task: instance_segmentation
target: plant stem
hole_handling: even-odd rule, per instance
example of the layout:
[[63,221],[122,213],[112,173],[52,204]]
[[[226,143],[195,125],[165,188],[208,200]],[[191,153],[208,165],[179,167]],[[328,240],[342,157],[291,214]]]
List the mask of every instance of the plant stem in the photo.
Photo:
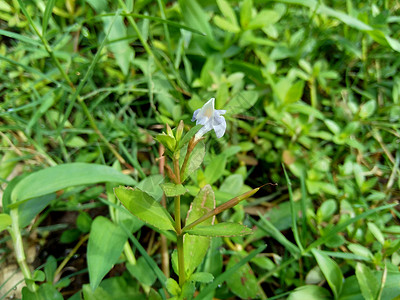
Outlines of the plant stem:
[[[179,285],[182,287],[186,280],[185,275],[184,258],[183,237],[181,224],[180,203],[180,194],[174,198],[175,218],[175,227],[177,235],[177,245],[178,259],[179,281]],[[178,185],[181,183],[180,178],[179,155],[174,155],[173,162],[174,170]]]
[[[169,268],[170,268],[169,261],[169,257],[167,241],[165,235],[161,234],[160,239],[161,237],[161,258],[162,270],[166,277],[170,277],[170,273]],[[160,143],[159,152],[159,171],[161,175],[165,176],[164,167],[165,169],[165,158],[163,155],[165,150],[164,146]],[[162,206],[167,209],[166,201],[166,197],[165,193],[163,193],[161,201]]]
[[184,284],[186,279],[185,277],[184,258],[183,238],[183,234],[181,234],[177,236],[177,241],[178,259],[179,278],[179,285],[182,287]]
[[73,249],[68,255],[62,262],[58,267],[55,272],[54,278],[55,278],[60,274],[62,270],[68,262],[75,254],[82,244],[88,240],[89,236],[89,234],[84,235],[86,236],[81,237],[81,238],[78,243],[77,243]]
[[9,232],[12,238],[13,244],[15,251],[15,255],[19,266],[24,276],[25,281],[28,288],[31,292],[36,292],[38,288],[36,284],[32,280],[32,275],[28,265],[27,266],[26,258],[23,245],[22,238],[19,226],[19,221],[18,208],[13,208],[15,209],[11,209],[10,214],[12,221],[11,229]]

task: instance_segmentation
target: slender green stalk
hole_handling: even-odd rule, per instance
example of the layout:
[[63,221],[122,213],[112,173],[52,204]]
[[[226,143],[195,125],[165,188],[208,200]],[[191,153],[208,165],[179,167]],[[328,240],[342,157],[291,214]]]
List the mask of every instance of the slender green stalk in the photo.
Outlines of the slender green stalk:
[[36,284],[32,280],[32,274],[27,263],[23,245],[22,238],[19,226],[19,221],[18,208],[10,209],[10,214],[12,221],[11,230],[9,230],[10,234],[12,238],[17,262],[20,268],[22,273],[23,273],[26,284],[30,291],[35,292],[38,288]]
[[59,276],[58,275],[62,270],[71,258],[72,258],[83,243],[88,240],[89,236],[89,234],[85,234],[87,235],[83,236],[68,255],[62,262],[58,267],[55,272],[54,278],[55,277]]
[[183,234],[181,234],[177,236],[177,243],[178,259],[179,279],[179,285],[182,287],[184,284],[186,280],[184,262],[184,255],[183,238]]
[[180,195],[179,195],[174,198],[175,217],[175,228],[178,235],[181,234],[182,229],[181,228],[181,224],[180,207]]
[[296,243],[300,250],[302,253],[304,249],[301,242],[298,230],[297,223],[297,212],[294,201],[290,178],[289,177],[286,171],[284,164],[282,164],[283,169],[284,173],[288,186],[289,195],[291,212],[292,220],[292,229]]
[[[179,281],[179,285],[182,287],[186,280],[184,262],[183,236],[181,224],[181,218],[180,209],[181,211],[180,202],[180,194],[174,198],[175,218],[175,227],[177,235],[177,245],[178,259]],[[179,158],[179,154],[174,156],[173,160],[174,172],[178,184],[181,184],[180,177]]]

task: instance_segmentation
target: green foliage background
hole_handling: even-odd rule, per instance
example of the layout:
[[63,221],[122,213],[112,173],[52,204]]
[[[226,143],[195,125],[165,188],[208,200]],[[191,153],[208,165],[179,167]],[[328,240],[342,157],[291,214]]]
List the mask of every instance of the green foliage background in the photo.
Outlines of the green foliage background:
[[[138,182],[142,190],[158,200],[162,194],[158,165],[159,147],[153,138],[167,124],[176,127],[182,118],[189,130],[192,112],[215,96],[217,109],[226,109],[227,131],[221,140],[209,133],[204,165],[190,176],[182,211],[187,212],[190,200],[205,184],[212,184],[218,205],[263,183],[272,183],[246,202],[219,217],[221,221],[240,222],[254,228],[254,234],[245,237],[214,238],[199,271],[212,273],[215,279],[211,284],[197,284],[200,299],[239,297],[245,299],[274,297],[296,299],[391,299],[400,295],[399,211],[396,205],[399,198],[400,84],[399,1],[320,1],[207,0],[153,1],[8,0],[0,2],[0,116],[1,152],[0,175],[3,190],[10,185],[12,177],[57,165],[74,162],[112,165]],[[76,272],[54,280],[51,275],[66,253],[50,253],[33,267],[45,264],[46,277],[38,277],[43,295],[51,291],[66,299],[74,292],[72,299],[113,299],[120,297],[159,299],[164,279],[160,273],[159,235],[124,215],[134,235],[131,241],[137,249],[135,267],[129,267],[129,258],[113,253],[117,265],[94,293],[90,290],[88,277],[78,277],[88,271],[83,263]],[[116,221],[112,184],[78,186],[36,201],[40,206],[25,204],[26,236],[39,235],[34,242],[45,250],[50,241],[47,236],[58,236],[60,247],[71,249],[90,232],[92,221],[119,231],[99,214]],[[12,255],[4,230],[0,263],[5,266]],[[59,222],[56,215],[76,211],[73,223]],[[3,212],[7,212],[8,198],[3,192]],[[142,277],[151,268],[155,274]],[[140,251],[140,244],[149,251]]]

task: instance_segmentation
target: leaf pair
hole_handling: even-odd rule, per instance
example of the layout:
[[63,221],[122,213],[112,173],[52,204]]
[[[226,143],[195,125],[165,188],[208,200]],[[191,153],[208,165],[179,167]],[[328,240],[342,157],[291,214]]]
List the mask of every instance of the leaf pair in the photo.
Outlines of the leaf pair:
[[[250,234],[253,231],[245,226],[235,223],[220,223],[213,226],[213,221],[215,214],[210,215],[215,209],[215,198],[214,193],[210,185],[205,185],[200,191],[193,201],[186,220],[186,224],[192,224],[206,215],[210,216],[203,220],[200,225],[192,227],[185,231],[184,243],[185,271],[189,277],[202,261],[209,247],[210,237],[223,236],[234,236]],[[141,190],[123,187],[119,187],[114,189],[116,196],[131,213],[148,224],[160,230],[171,230],[175,232],[174,221],[168,211],[159,203],[150,196]],[[164,185],[163,188],[172,194],[176,193],[175,189],[168,191],[171,185]],[[181,189],[181,186],[176,186],[177,190]],[[227,205],[226,209],[231,207]]]

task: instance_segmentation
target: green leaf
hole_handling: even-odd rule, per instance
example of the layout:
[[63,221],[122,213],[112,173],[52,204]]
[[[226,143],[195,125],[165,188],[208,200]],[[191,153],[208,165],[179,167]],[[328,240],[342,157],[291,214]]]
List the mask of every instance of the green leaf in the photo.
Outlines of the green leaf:
[[224,154],[221,154],[212,159],[210,163],[206,168],[204,174],[205,179],[208,184],[212,184],[214,183],[222,176],[225,169],[227,158]]
[[[242,266],[235,272],[226,280],[227,284],[231,291],[242,299],[255,299],[258,293],[258,289],[257,280],[249,264],[247,263]],[[230,259],[226,268],[228,270],[238,264],[240,260],[240,256],[234,254]]]
[[364,299],[369,300],[373,300],[377,299],[378,293],[379,295],[380,284],[378,280],[377,280],[370,269],[362,263],[358,262],[356,266],[356,276]]
[[343,283],[343,276],[342,272],[336,262],[327,255],[326,254],[315,249],[311,249],[312,252],[315,258],[331,289],[336,299],[338,298],[341,292]]
[[0,163],[0,177],[3,181],[5,179],[11,174],[19,160],[18,155],[14,152],[10,151],[6,151],[2,157]]
[[373,255],[371,251],[367,248],[359,244],[355,244],[351,243],[347,246],[349,250],[355,254],[363,257],[368,259],[369,260],[373,259]]
[[321,245],[338,233],[342,231],[347,227],[352,224],[362,219],[364,219],[371,215],[383,210],[386,210],[392,208],[398,204],[388,204],[390,205],[386,205],[379,207],[377,207],[373,209],[369,209],[361,214],[358,215],[354,217],[350,218],[346,221],[342,222],[338,225],[335,226],[331,229],[325,234],[309,245],[305,250],[306,252]]
[[212,282],[214,280],[214,276],[210,273],[206,272],[198,272],[196,273],[191,275],[189,279],[190,280],[195,282],[206,283]]
[[371,115],[372,116],[376,109],[376,101],[373,99],[367,102],[360,107],[360,111],[359,114],[360,118],[364,119],[368,119]]
[[255,17],[251,18],[247,28],[250,29],[257,29],[267,27],[271,25],[276,23],[280,18],[280,14],[273,10],[261,10]]
[[322,287],[314,285],[306,285],[297,288],[291,293],[287,299],[288,300],[305,300],[303,299],[312,300],[322,300],[327,299],[325,300],[331,299],[331,295],[328,290]]
[[18,207],[19,223],[20,228],[23,228],[29,225],[32,220],[52,201],[57,198],[55,193],[51,193],[46,195],[31,199],[28,201],[23,203]]
[[240,32],[240,27],[236,24],[232,23],[226,19],[221,17],[218,15],[216,15],[213,20],[214,20],[215,25],[216,25],[223,30],[229,32],[236,33]]
[[152,269],[149,266],[144,257],[140,256],[138,260],[137,258],[136,264],[132,265],[134,264],[127,263],[126,266],[130,274],[134,277],[141,283],[147,286],[152,286],[156,279],[156,276]]
[[378,241],[383,245],[385,241],[385,239],[381,231],[377,226],[375,223],[369,222],[367,224],[369,230]]
[[0,215],[0,232],[6,229],[7,229],[8,226],[11,226],[12,222],[11,218],[8,214],[2,213]]
[[245,226],[238,223],[223,222],[215,225],[206,226],[200,225],[197,226],[192,229],[186,231],[186,233],[193,235],[206,236],[215,237],[220,236],[222,237],[241,236],[253,233],[251,229]]
[[42,47],[43,45],[38,41],[26,36],[13,32],[0,29],[0,35],[3,36],[9,37],[13,39],[19,40],[19,41],[27,43],[32,45],[36,47]]
[[48,24],[48,22],[51,16],[53,8],[55,4],[55,0],[49,0],[46,5],[45,11],[43,16],[42,25],[42,36],[46,36],[46,32]]
[[185,194],[187,191],[187,189],[181,184],[168,183],[164,183],[162,184],[161,185],[161,189],[162,188],[164,192],[167,197],[174,197],[176,196]]
[[254,91],[243,91],[241,92],[236,94],[228,103],[225,108],[227,111],[227,113],[231,115],[238,114],[242,113],[248,110],[252,107],[254,106],[258,99],[258,93]]
[[78,163],[70,163],[47,168],[33,173],[27,176],[17,183],[11,194],[12,203],[9,207],[16,207],[27,200],[49,194],[72,186],[93,184],[103,182],[114,182],[129,185],[135,185],[137,182],[130,177],[110,167],[96,164]]
[[310,194],[315,194],[319,193],[324,192],[331,195],[337,195],[339,192],[335,185],[331,183],[322,181],[318,181],[310,180],[307,179],[306,182],[307,188]]
[[25,286],[22,290],[22,299],[27,300],[63,300],[63,297],[52,284],[48,283],[44,283],[42,284],[41,284],[38,291],[36,292],[32,292],[26,287]]
[[170,294],[175,296],[180,295],[181,291],[181,288],[180,288],[178,283],[173,279],[172,278],[168,278],[165,285],[167,289]]
[[172,218],[166,209],[157,202],[150,196],[140,190],[124,187],[118,187],[113,189],[116,196],[129,211],[138,218],[143,221],[161,230],[174,230],[174,222]]
[[100,13],[106,10],[107,10],[107,0],[87,0],[87,1],[93,8],[96,12],[96,13]]
[[176,142],[175,138],[165,134],[164,132],[163,134],[159,134],[155,137],[157,141],[158,141],[166,148],[173,152],[174,150],[175,152]]
[[253,2],[252,0],[246,0],[242,1],[240,9],[240,23],[243,29],[247,29],[247,28],[252,16]]
[[299,80],[297,81],[291,85],[286,94],[284,98],[284,103],[287,104],[293,103],[301,99],[303,93],[305,82],[301,80]]
[[217,4],[220,10],[226,19],[232,24],[237,27],[238,25],[238,24],[235,12],[234,11],[230,5],[226,0],[217,0]]
[[[185,270],[188,277],[192,274],[202,261],[208,250],[210,243],[210,237],[197,236],[185,235],[184,240],[184,248]],[[213,191],[210,185],[205,185],[200,191],[193,201],[188,212],[188,215],[186,219],[186,224],[190,224],[202,216],[209,211],[215,208],[215,199]],[[213,225],[213,217],[201,223],[204,225]]]
[[332,199],[327,199],[329,200],[324,201],[317,211],[317,215],[319,222],[324,221],[328,221],[336,211],[337,209],[337,205],[336,201]]
[[[203,162],[203,161],[205,154],[205,145],[203,141],[200,141],[195,147],[191,153],[189,159],[189,160],[183,175],[181,178],[181,182],[184,182],[194,171],[198,169]],[[183,148],[181,152],[181,156],[182,158],[186,154],[186,150]]]
[[93,292],[97,288],[103,278],[110,270],[120,257],[128,237],[122,229],[103,216],[99,216],[93,221],[90,234],[87,250],[87,259],[90,283],[90,286]]
[[82,288],[83,296],[84,300],[113,300],[113,299],[102,287],[98,287],[94,292],[90,287],[89,285],[85,284]]
[[161,186],[160,188],[160,184],[164,181],[164,176],[160,174],[154,174],[156,175],[152,175],[148,176],[141,181],[136,185],[136,188],[146,193],[155,199],[155,200],[160,201],[162,197],[163,192]]
[[189,142],[192,137],[204,126],[202,125],[197,125],[193,127],[183,136],[183,138],[179,141],[177,149],[181,149],[185,144]]
[[227,280],[232,276],[237,273],[240,268],[246,264],[251,260],[258,254],[265,250],[266,246],[267,245],[262,245],[257,249],[251,252],[250,254],[243,258],[238,262],[214,279],[214,281],[201,290],[201,291],[197,296],[197,298],[202,299],[206,299],[206,296],[216,290],[223,282],[223,281]]
[[57,262],[54,256],[50,255],[47,259],[44,267],[44,271],[47,283],[48,282],[53,284],[55,272],[57,267]]
[[113,42],[108,45],[114,56],[118,65],[122,71],[124,75],[127,75],[130,69],[130,63],[134,56],[134,52],[128,41],[122,39],[127,38],[127,30],[125,26],[123,17],[117,17],[114,21],[114,17],[103,17],[104,29],[104,33],[108,35],[108,41],[116,41],[118,42]]
[[85,233],[89,232],[91,227],[92,221],[92,219],[88,213],[81,211],[78,216],[76,222],[77,227],[81,232]]
[[207,14],[205,13],[203,9],[196,0],[179,0],[179,5],[181,9],[183,18],[186,24],[190,27],[195,28],[203,32],[210,40],[214,40],[212,29],[209,22]]

